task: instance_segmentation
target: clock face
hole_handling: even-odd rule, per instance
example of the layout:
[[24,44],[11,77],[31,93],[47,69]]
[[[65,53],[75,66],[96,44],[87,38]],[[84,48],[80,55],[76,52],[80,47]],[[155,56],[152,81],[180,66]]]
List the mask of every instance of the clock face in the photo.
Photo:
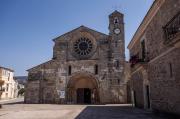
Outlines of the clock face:
[[120,33],[120,29],[116,28],[114,31],[115,34],[119,34]]

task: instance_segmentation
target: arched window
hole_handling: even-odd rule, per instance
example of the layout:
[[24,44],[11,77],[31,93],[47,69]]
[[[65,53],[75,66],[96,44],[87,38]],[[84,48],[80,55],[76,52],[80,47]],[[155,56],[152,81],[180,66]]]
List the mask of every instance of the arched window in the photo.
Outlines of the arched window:
[[114,19],[114,24],[120,23],[119,22],[119,20],[116,16]]

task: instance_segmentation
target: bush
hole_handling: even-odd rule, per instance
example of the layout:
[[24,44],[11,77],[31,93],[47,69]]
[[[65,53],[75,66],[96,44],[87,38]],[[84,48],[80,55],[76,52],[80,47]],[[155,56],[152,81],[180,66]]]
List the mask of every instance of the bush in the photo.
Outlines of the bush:
[[25,89],[23,88],[19,90],[18,93],[18,97],[20,95],[24,95],[25,91]]

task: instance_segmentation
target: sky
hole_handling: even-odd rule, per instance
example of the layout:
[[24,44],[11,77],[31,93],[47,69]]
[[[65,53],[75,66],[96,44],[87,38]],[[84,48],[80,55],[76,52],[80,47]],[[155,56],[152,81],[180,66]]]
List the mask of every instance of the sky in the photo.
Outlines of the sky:
[[0,0],[0,66],[13,69],[15,72],[15,76],[23,76],[28,74],[26,70],[51,59],[53,54],[53,43],[52,39],[65,33],[82,25],[86,26],[93,29],[106,34],[109,34],[108,27],[109,23],[108,19],[108,15],[112,13],[114,10],[118,10],[124,14],[125,30],[125,36],[126,58],[128,61],[129,54],[127,46],[146,14],[153,2],[153,0]]

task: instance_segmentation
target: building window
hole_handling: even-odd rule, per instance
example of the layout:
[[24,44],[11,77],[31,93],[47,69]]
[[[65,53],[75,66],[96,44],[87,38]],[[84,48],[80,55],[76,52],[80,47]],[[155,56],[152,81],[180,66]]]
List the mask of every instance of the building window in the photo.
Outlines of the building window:
[[6,90],[7,92],[9,88],[9,84],[7,84],[6,86]]
[[4,69],[3,71],[3,76],[7,75],[6,74],[6,71]]
[[172,63],[169,63],[169,67],[170,77],[173,77],[173,72],[172,67]]
[[120,83],[120,79],[117,79],[118,86]]
[[98,65],[95,65],[95,75],[99,74],[98,73]]
[[142,40],[141,43],[141,54],[142,60],[145,60],[146,55],[145,52],[146,54],[145,44],[145,40]]
[[116,60],[115,65],[116,69],[120,68],[119,67],[119,62],[120,61]]
[[10,73],[8,73],[8,82],[10,79]]
[[166,39],[165,38],[165,43],[169,43],[170,42],[176,37],[177,37],[177,35],[180,31],[180,21],[179,23],[180,17],[180,10],[167,24],[163,27]]
[[72,75],[71,74],[72,70],[71,72],[72,69],[70,65],[68,68],[68,75]]
[[119,23],[119,21],[117,17],[114,18],[114,22],[115,24]]
[[116,39],[115,43],[115,47],[118,47],[118,43]]

